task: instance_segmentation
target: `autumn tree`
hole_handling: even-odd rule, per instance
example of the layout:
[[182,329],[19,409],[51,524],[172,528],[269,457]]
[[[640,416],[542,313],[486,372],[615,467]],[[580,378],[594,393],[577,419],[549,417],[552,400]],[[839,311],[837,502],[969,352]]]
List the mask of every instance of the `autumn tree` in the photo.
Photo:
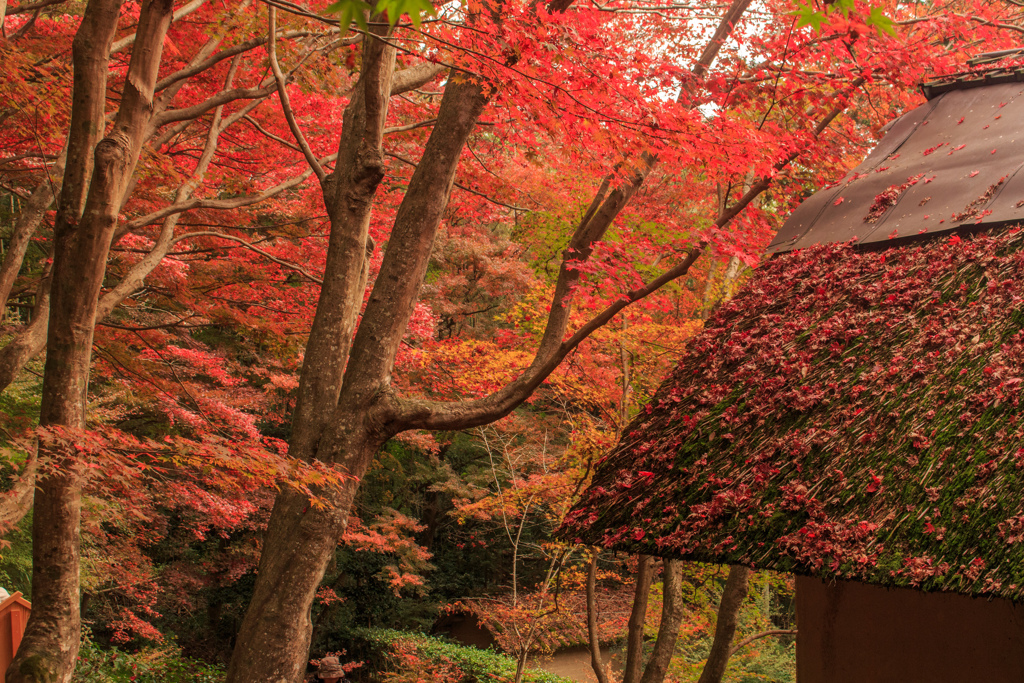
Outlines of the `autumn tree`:
[[[650,134],[643,145],[633,141],[608,175],[568,241],[552,297],[547,322],[531,362],[516,379],[483,398],[458,402],[440,402],[397,395],[391,384],[395,358],[415,306],[462,152],[484,111],[518,88],[524,68],[535,85],[556,77],[539,55],[556,36],[572,45],[567,29],[578,30],[601,9],[558,6],[521,8],[506,3],[499,12],[472,6],[463,10],[455,44],[463,51],[449,76],[431,133],[398,209],[379,271],[363,309],[368,254],[374,249],[366,235],[376,191],[384,174],[382,139],[397,32],[383,22],[374,23],[363,46],[363,68],[341,132],[338,171],[320,174],[332,227],[327,273],[304,362],[290,448],[295,457],[323,459],[353,476],[348,484],[324,493],[326,508],[311,507],[305,497],[286,490],[279,496],[268,529],[255,592],[229,671],[230,681],[295,680],[300,676],[308,639],[308,607],[346,519],[358,481],[382,443],[402,431],[470,428],[499,419],[524,401],[580,342],[628,305],[687,272],[709,240],[728,243],[762,225],[756,215],[743,213],[787,166],[813,148],[836,164],[842,140],[822,136],[862,87],[903,67],[922,44],[867,25],[866,9],[848,8],[830,24],[832,40],[795,26],[797,20],[779,11],[772,29],[749,41],[760,61],[752,65],[736,58],[726,73],[710,80],[710,95],[699,95],[730,109],[709,124],[691,106],[641,127]],[[656,159],[671,156],[666,129],[692,131],[696,157],[707,150],[696,143],[705,135],[722,143],[743,129],[744,143],[735,138],[726,167],[707,170],[725,187],[717,214],[661,274],[645,284],[628,271],[607,273],[600,267],[621,253],[604,240],[610,226],[651,174]],[[575,302],[595,271],[614,282],[612,303],[566,338]],[[594,110],[555,84],[548,90],[567,127],[586,119],[581,111]],[[866,41],[861,49],[839,53],[825,43],[843,40]],[[746,229],[729,234],[724,228],[739,216]],[[751,155],[749,135],[766,145]],[[660,117],[650,108],[643,116]],[[519,100],[520,109],[535,104]]]
[[[39,460],[44,463],[35,497],[34,527],[33,618],[9,676],[10,680],[68,680],[79,643],[79,520],[84,468],[98,466],[82,456],[93,453],[86,427],[86,404],[95,324],[141,288],[167,255],[191,240],[218,237],[253,248],[247,240],[227,233],[176,230],[182,212],[239,209],[271,198],[301,184],[310,170],[227,199],[196,196],[230,126],[245,122],[264,132],[253,111],[278,89],[276,77],[256,74],[254,87],[236,87],[235,82],[251,63],[244,61],[275,39],[313,38],[298,62],[353,41],[344,38],[318,44],[316,32],[304,31],[251,37],[225,46],[224,39],[245,22],[245,15],[224,18],[210,11],[198,31],[188,25],[169,36],[172,14],[180,20],[203,5],[197,1],[173,11],[171,3],[146,3],[134,13],[119,2],[86,4],[83,16],[39,19],[43,5],[6,8],[7,15],[36,11],[3,45],[10,106],[4,113],[4,135],[13,154],[5,160],[7,172],[21,177],[12,192],[23,200],[6,245],[0,279],[5,299],[33,296],[32,315],[0,352],[1,381],[5,387],[30,358],[47,348],[39,423],[51,437],[39,442]],[[186,155],[179,174],[136,174],[144,148],[175,163],[174,145],[191,126],[204,127],[198,157]],[[73,36],[72,83],[42,66],[52,58],[19,47],[62,46],[61,38]],[[52,260],[35,269],[25,259],[34,235],[50,236],[41,226],[50,218],[46,208],[56,200],[51,247]],[[141,259],[129,260],[114,282],[105,281],[111,243],[145,248]],[[429,66],[399,80],[397,88],[415,88],[435,75]],[[176,49],[174,59],[161,61],[163,46],[178,41],[198,45],[189,56]],[[71,110],[65,112],[50,99],[70,90]],[[21,78],[46,82],[50,91],[32,91]],[[14,289],[20,271],[28,273],[27,285]],[[115,112],[107,112],[107,97],[115,92]],[[127,205],[137,217],[125,223],[122,213]],[[27,468],[26,480],[30,486],[36,468]],[[32,29],[47,29],[36,41]],[[278,259],[294,271],[303,268]],[[61,140],[60,125],[70,132]],[[164,199],[170,183],[172,201]]]
[[[470,429],[504,417],[525,401],[574,350],[626,308],[686,274],[708,247],[752,261],[779,218],[807,188],[835,175],[884,121],[915,97],[909,87],[927,69],[950,73],[962,65],[965,45],[1009,46],[1017,29],[1017,7],[995,3],[870,4],[843,0],[827,10],[768,1],[729,39],[703,36],[704,22],[736,28],[707,5],[664,8],[637,3],[492,3],[440,6],[434,20],[401,19],[404,4],[351,26],[336,26],[322,5],[243,4],[229,17],[204,15],[195,52],[166,57],[193,26],[171,21],[201,10],[199,1],[173,9],[169,1],[145,2],[138,11],[115,0],[89,0],[81,18],[65,19],[65,36],[74,30],[71,111],[56,115],[46,150],[32,151],[33,127],[23,108],[4,112],[16,144],[3,164],[34,177],[9,243],[29,244],[54,201],[52,268],[44,254],[29,275],[24,266],[28,246],[8,249],[3,268],[4,294],[32,301],[33,315],[0,352],[0,383],[6,385],[31,356],[47,350],[40,424],[58,436],[39,452],[46,463],[36,496],[35,609],[10,680],[69,680],[78,640],[78,525],[82,459],[75,451],[87,428],[85,407],[95,327],[145,284],[160,264],[198,250],[240,247],[288,271],[317,302],[306,342],[288,438],[289,457],[334,471],[332,484],[281,488],[269,521],[254,594],[229,670],[230,681],[297,681],[307,658],[310,606],[343,531],[360,480],[383,442],[406,431]],[[492,200],[484,223],[551,230],[551,280],[543,322],[535,326],[532,349],[510,380],[465,400],[443,400],[395,381],[408,331],[424,322],[420,298],[441,226],[460,222],[450,205],[453,189]],[[295,260],[278,244],[256,245],[248,232],[180,225],[181,216],[242,209],[298,187],[315,175],[328,228],[326,253],[300,252]],[[30,4],[4,8],[5,59],[15,75],[4,87],[21,96],[51,76],[15,48],[38,28],[56,25]],[[276,146],[270,162],[249,150],[240,158],[275,165],[258,184],[224,145],[236,140],[227,126],[245,125]],[[151,164],[188,130],[203,132],[172,174]],[[317,101],[291,84],[309,62],[333,92]],[[205,419],[202,401],[189,396],[180,415]],[[273,94],[279,108],[271,122],[253,111]],[[210,168],[231,191],[202,190]],[[519,209],[529,201],[546,210],[524,219]],[[342,120],[318,116],[343,101]],[[386,134],[409,132],[408,141],[385,145]],[[120,264],[109,258],[112,243],[129,257]],[[211,312],[209,290],[192,302]],[[412,92],[440,78],[444,90]],[[475,150],[486,147],[486,166]]]

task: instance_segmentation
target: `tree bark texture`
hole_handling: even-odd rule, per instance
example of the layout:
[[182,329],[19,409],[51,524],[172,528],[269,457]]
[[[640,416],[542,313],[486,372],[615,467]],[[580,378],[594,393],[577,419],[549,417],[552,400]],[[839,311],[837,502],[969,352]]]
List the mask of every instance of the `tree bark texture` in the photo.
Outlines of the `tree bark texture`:
[[663,683],[674,652],[685,609],[682,598],[682,563],[678,560],[664,559],[663,564],[663,603],[661,621],[654,649],[641,678],[641,683]]
[[719,608],[713,643],[706,663],[698,683],[721,683],[732,649],[732,644],[738,624],[738,616],[748,592],[749,580],[752,572],[750,568],[734,564],[730,569]]
[[[47,343],[39,426],[79,430],[86,428],[86,403],[96,305],[105,272],[107,256],[119,209],[146,134],[145,120],[151,111],[153,90],[163,42],[172,14],[172,0],[149,0],[142,5],[137,36],[120,108],[111,135],[96,142],[103,131],[108,51],[117,23],[121,0],[90,0],[73,43],[74,72],[72,114],[66,166],[54,230],[54,255]],[[66,683],[71,677],[80,642],[79,541],[81,494],[76,462],[64,439],[46,439],[40,444],[39,455],[43,470],[35,495],[33,523],[33,609],[19,650],[6,675],[8,683]]]
[[634,598],[630,616],[628,622],[626,657],[622,683],[639,683],[642,671],[644,625],[645,625],[650,590],[654,575],[654,558],[641,554],[638,558]]
[[596,583],[598,564],[598,554],[595,549],[592,554],[588,572],[587,591],[588,636],[591,659],[591,665],[597,678],[598,683],[608,683],[608,676],[602,659],[598,625],[598,610],[596,596]]

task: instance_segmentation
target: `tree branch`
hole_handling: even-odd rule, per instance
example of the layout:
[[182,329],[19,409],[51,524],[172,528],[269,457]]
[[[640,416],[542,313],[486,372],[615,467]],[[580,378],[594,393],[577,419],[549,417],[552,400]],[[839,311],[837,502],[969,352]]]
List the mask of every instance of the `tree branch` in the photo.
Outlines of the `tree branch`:
[[[491,203],[517,211],[530,212],[529,208],[509,204],[502,202],[458,182],[454,182],[453,186],[482,198]],[[393,152],[384,151],[385,155],[395,159],[413,167],[417,167],[417,163]],[[386,128],[384,132],[390,131]]]
[[[195,11],[204,4],[207,0],[192,0],[192,1],[176,10],[173,14],[172,22],[177,21],[183,17]],[[121,51],[134,44],[136,37],[136,32],[112,43],[110,50],[110,54],[114,54]]]
[[192,106],[178,109],[169,110],[155,116],[151,125],[154,130],[170,123],[194,119],[199,117],[215,108],[240,99],[262,99],[276,91],[276,85],[272,79],[268,79],[269,83],[256,88],[234,88],[222,91],[204,101]]
[[253,245],[244,239],[223,233],[205,231],[186,233],[175,238],[173,242],[176,244],[184,240],[199,237],[212,237],[229,241],[239,244],[243,247],[261,255],[271,261],[291,270],[299,273],[312,282],[322,285],[322,279],[313,275],[297,264],[279,258]]
[[22,13],[35,11],[58,4],[62,4],[68,0],[41,0],[40,2],[23,4],[16,7],[7,7],[5,11],[5,16],[10,16]]
[[276,52],[276,8],[268,5],[269,20],[268,43],[268,56],[285,118],[294,137],[309,165],[321,184],[323,183],[326,177],[326,173],[311,149],[295,118],[287,92],[286,80],[278,62]]
[[733,647],[730,652],[730,656],[735,654],[739,650],[757,640],[767,637],[789,635],[796,635],[799,631],[796,629],[778,629],[776,630],[772,630],[764,631],[746,638]]
[[[647,285],[629,292],[581,327],[569,339],[562,341],[571,308],[571,286],[578,280],[578,271],[572,263],[586,262],[595,241],[601,237],[614,217],[646,176],[642,170],[637,172],[630,184],[606,194],[611,178],[606,178],[571,241],[559,275],[545,332],[532,363],[522,374],[505,387],[482,399],[459,402],[443,402],[396,398],[395,420],[405,429],[449,430],[478,426],[505,416],[523,401],[548,377],[567,355],[594,331],[608,322],[625,307],[644,298],[663,286],[685,274],[708,245],[704,240],[689,251],[683,261]],[[774,177],[764,176],[753,183],[736,202],[723,208],[713,224],[719,228],[724,227],[770,186]],[[841,101],[813,129],[813,139],[817,139],[846,107]],[[779,172],[803,153],[805,146],[795,150],[775,163],[774,171]],[[867,80],[861,76],[847,87],[852,92]]]
[[415,90],[430,82],[449,69],[446,65],[429,62],[422,62],[415,65],[396,72],[393,77],[390,91],[392,96]]
[[686,274],[692,265],[703,252],[704,247],[701,245],[689,251],[681,262],[645,286],[632,290],[581,327],[570,337],[545,356],[538,355],[531,366],[506,387],[482,399],[454,403],[407,399],[399,401],[400,408],[396,420],[408,429],[451,430],[482,425],[507,415],[535,390],[558,366],[564,358],[592,333],[604,325],[627,306],[646,297],[666,284]]
[[[240,208],[261,202],[271,198],[284,191],[300,185],[304,181],[312,174],[312,169],[304,172],[280,183],[257,194],[227,199],[191,199],[170,205],[142,217],[132,220],[126,224],[125,231],[130,232],[157,222],[170,215],[196,209],[208,209],[223,210]],[[321,164],[328,163],[336,158],[338,154],[331,154],[319,160]]]

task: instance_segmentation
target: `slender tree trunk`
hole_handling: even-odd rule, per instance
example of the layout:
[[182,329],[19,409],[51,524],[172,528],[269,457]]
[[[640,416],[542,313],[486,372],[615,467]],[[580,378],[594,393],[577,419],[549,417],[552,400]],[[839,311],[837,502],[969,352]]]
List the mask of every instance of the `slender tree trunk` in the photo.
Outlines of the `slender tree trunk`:
[[663,683],[674,652],[681,624],[685,611],[682,599],[682,563],[678,560],[664,559],[663,564],[663,604],[661,621],[654,649],[641,678],[641,683]]
[[79,545],[81,495],[77,461],[70,443],[76,431],[86,429],[86,405],[96,305],[105,272],[107,256],[119,209],[144,139],[162,47],[173,9],[171,0],[146,0],[141,9],[138,31],[139,41],[129,67],[120,108],[110,136],[95,142],[103,132],[108,53],[119,15],[120,0],[90,0],[73,45],[74,73],[71,136],[68,142],[67,164],[54,232],[54,255],[50,312],[39,426],[60,428],[40,443],[39,456],[43,470],[35,495],[33,522],[33,609],[19,650],[6,675],[7,683],[66,683],[71,677],[80,642]]
[[2,391],[13,381],[28,362],[45,348],[50,307],[51,276],[45,273],[37,288],[35,305],[30,323],[17,334],[0,352],[0,391]]
[[751,570],[746,566],[734,565],[730,569],[719,608],[713,644],[703,671],[698,683],[721,683],[732,649],[732,644],[738,624],[738,616],[747,595]]
[[[53,279],[61,284],[54,287],[63,319],[49,328],[58,330],[53,357],[45,366],[40,426],[58,425],[82,430],[85,426],[85,397],[91,336],[84,340],[76,324],[74,295],[76,268],[74,243],[92,169],[92,153],[102,134],[108,53],[118,19],[120,0],[93,0],[87,6],[73,44],[74,73],[71,129],[63,188],[55,226]],[[46,475],[41,478],[34,496],[32,593],[34,606],[18,651],[5,676],[10,683],[65,683],[70,680],[80,641],[79,557],[80,494],[72,460],[65,460],[60,448],[40,446],[39,453]],[[81,263],[86,270],[94,264]]]
[[591,658],[591,665],[596,675],[598,683],[608,683],[608,676],[603,663],[601,654],[598,624],[598,610],[596,596],[596,585],[598,553],[595,549],[592,553],[588,574],[587,587],[588,635]]
[[54,192],[59,190],[66,157],[63,150],[55,165],[48,170],[52,175],[41,182],[23,204],[20,212],[14,224],[9,245],[0,266],[0,306],[6,305],[12,288],[20,270],[32,238],[41,223],[46,211],[54,200]]
[[709,274],[702,301],[700,316],[702,320],[706,320],[712,313],[717,305],[730,297],[732,285],[739,276],[742,263],[738,257],[734,256],[729,259],[720,280],[718,274],[718,267],[714,264]]
[[642,671],[643,645],[644,627],[646,619],[650,590],[654,575],[654,560],[651,556],[641,555],[638,558],[634,598],[631,612],[628,623],[626,659],[622,683],[639,683]]

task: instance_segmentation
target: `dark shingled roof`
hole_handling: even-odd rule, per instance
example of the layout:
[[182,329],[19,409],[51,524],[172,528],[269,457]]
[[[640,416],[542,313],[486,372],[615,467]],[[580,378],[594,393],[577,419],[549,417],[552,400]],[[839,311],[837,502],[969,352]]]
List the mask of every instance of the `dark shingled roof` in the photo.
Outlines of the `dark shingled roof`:
[[860,244],[895,243],[980,225],[1024,221],[1024,86],[1022,69],[994,69],[979,73],[967,74],[924,85],[926,92],[941,91],[930,101],[893,122],[883,140],[863,162],[834,187],[818,192],[796,209],[768,248],[769,253],[783,252],[816,244],[844,242],[856,238]]
[[881,251],[856,251],[849,245],[826,245],[777,256],[761,266],[740,294],[716,313],[653,400],[626,431],[620,445],[599,463],[591,485],[563,523],[563,537],[633,552],[860,580],[878,584],[1024,599],[1024,415],[1021,408],[1024,347],[1024,234],[1013,227],[993,236],[953,237]]

